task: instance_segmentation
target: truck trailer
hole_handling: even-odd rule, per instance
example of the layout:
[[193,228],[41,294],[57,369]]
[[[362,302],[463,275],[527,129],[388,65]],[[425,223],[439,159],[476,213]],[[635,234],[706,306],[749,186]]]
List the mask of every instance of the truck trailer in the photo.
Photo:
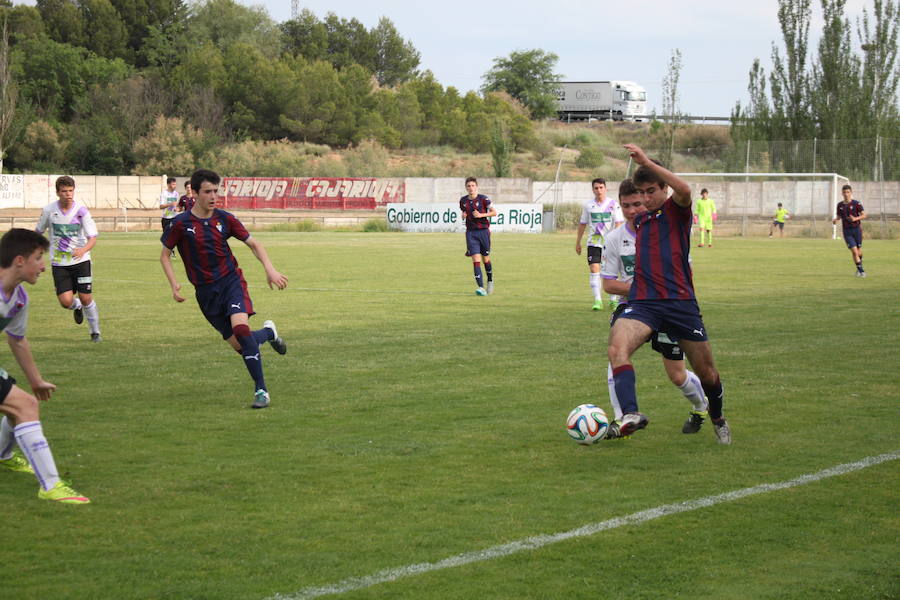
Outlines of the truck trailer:
[[646,92],[643,87],[632,81],[594,81],[590,82],[553,82],[556,92],[558,117],[564,121],[587,120],[619,120],[639,121],[646,114]]

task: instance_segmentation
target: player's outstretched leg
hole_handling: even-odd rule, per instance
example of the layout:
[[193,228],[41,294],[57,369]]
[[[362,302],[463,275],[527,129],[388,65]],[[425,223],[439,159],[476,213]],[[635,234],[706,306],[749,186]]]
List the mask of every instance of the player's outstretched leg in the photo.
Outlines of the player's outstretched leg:
[[[254,336],[257,339],[258,343],[268,341],[274,350],[278,353],[282,355],[286,354],[287,348],[285,341],[278,334],[273,320],[266,320],[263,325],[263,329],[252,332]],[[263,339],[259,339],[263,336],[267,336]]]
[[269,397],[264,378],[261,356],[258,341],[246,324],[240,324],[233,327],[233,332],[236,340],[240,347],[240,351],[246,367],[253,380],[256,389],[252,408],[266,408],[269,404]]
[[487,277],[487,281],[485,289],[487,294],[492,294],[494,290],[493,274],[492,261],[485,261],[484,265],[485,273]]
[[7,416],[3,416],[0,420],[0,467],[15,472],[35,474],[27,460],[21,453],[16,444],[12,426]]

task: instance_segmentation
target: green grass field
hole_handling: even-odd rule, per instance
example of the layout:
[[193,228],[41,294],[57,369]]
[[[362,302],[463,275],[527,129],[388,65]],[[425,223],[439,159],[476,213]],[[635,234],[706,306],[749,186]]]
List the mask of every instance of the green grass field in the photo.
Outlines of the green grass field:
[[[694,437],[679,432],[690,406],[667,380],[657,356],[647,346],[635,354],[639,399],[652,424],[629,440],[582,447],[569,440],[563,425],[570,408],[589,401],[608,408],[605,355],[608,313],[592,313],[585,259],[574,254],[574,235],[495,235],[496,294],[477,298],[461,234],[260,233],[277,268],[291,277],[288,290],[270,291],[258,264],[241,243],[237,249],[258,313],[251,325],[272,317],[290,346],[286,357],[262,350],[273,406],[251,411],[252,384],[240,360],[203,319],[192,297],[182,305],[172,301],[158,262],[159,244],[154,234],[104,234],[94,252],[95,286],[105,341],[97,346],[56,302],[49,270],[33,289],[28,338],[44,376],[60,388],[42,408],[42,421],[61,471],[94,503],[82,508],[38,501],[31,476],[0,471],[3,599],[248,599],[313,597],[313,589],[398,568],[396,579],[337,594],[341,598],[628,598],[847,598],[900,597],[900,514],[897,509],[900,462],[892,460],[849,473],[487,559],[419,574],[411,567],[660,507],[795,478],[900,449],[900,241],[866,241],[867,279],[856,279],[848,251],[839,240],[717,238],[714,248],[694,251],[695,283],[725,388],[734,445],[721,447],[708,424]],[[24,381],[9,351],[0,364]],[[189,291],[180,263],[175,269]]]

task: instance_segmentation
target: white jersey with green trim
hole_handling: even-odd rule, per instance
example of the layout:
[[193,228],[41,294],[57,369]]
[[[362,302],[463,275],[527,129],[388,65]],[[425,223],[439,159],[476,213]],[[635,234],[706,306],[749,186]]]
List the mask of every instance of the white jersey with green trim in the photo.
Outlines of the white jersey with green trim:
[[90,252],[85,253],[81,258],[77,259],[73,256],[72,251],[85,246],[89,239],[98,235],[96,224],[87,208],[74,202],[67,212],[62,211],[58,201],[45,206],[35,230],[39,233],[49,230],[51,265],[56,266],[69,266],[90,260]]
[[584,205],[580,222],[580,224],[588,226],[588,246],[603,247],[606,235],[620,223],[624,221],[624,217],[617,201],[607,196],[601,204],[594,199]]
[[[603,247],[601,269],[600,273],[602,278],[627,282],[633,281],[634,273],[636,248],[635,237],[635,232],[628,222],[608,233]],[[627,300],[627,295],[622,295],[620,302]]]
[[0,330],[4,330],[10,336],[19,339],[24,338],[26,331],[28,308],[28,295],[23,287],[20,283],[13,291],[11,295],[7,298],[2,289],[0,289]]

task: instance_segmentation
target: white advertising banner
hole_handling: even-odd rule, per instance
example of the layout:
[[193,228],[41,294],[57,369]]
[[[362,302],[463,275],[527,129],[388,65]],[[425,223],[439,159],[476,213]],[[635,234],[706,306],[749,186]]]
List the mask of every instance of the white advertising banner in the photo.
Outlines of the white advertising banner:
[[[458,203],[388,203],[386,212],[387,224],[392,229],[413,232],[465,232],[465,224]],[[495,203],[491,206],[497,210],[497,216],[491,218],[491,232],[542,233],[542,204],[503,204]]]
[[0,208],[20,208],[24,207],[24,176],[20,174],[2,174],[0,177]]

